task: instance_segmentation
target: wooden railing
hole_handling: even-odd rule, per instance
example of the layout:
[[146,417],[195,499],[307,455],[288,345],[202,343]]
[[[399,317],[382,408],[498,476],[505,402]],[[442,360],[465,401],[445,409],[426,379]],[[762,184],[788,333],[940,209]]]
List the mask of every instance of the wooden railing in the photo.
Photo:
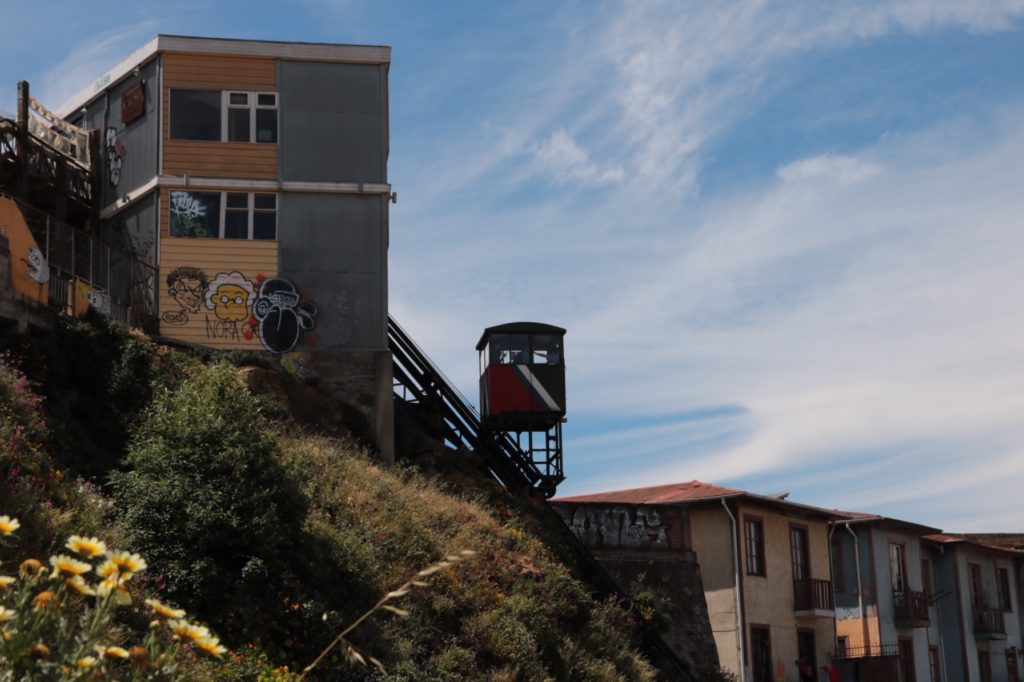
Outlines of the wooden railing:
[[904,591],[893,591],[894,611],[895,620],[900,624],[906,624],[912,627],[927,626],[930,620],[929,613],[929,601],[927,593],[922,591],[904,590]]
[[834,611],[832,584],[830,580],[806,579],[804,580],[794,580],[794,611],[804,611],[817,610]]

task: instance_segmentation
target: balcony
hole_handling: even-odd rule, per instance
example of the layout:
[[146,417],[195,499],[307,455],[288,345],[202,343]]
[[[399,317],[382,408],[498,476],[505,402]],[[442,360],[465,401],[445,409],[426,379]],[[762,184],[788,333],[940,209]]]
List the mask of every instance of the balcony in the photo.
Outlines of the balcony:
[[905,590],[893,592],[894,610],[894,616],[897,626],[904,627],[926,627],[930,624],[928,595],[922,591]]
[[794,610],[797,615],[810,615],[830,618],[834,617],[834,608],[832,584],[829,580],[807,579],[803,580],[794,580]]
[[1004,617],[1004,613],[1001,609],[982,606],[975,606],[973,612],[974,633],[977,639],[1005,639],[1006,633]]

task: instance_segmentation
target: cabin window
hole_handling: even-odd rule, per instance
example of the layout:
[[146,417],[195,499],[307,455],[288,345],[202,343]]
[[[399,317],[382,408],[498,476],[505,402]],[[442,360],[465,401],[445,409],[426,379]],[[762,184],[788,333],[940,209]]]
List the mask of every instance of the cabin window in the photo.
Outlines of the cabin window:
[[185,90],[170,90],[170,139],[187,140],[214,141],[222,140],[221,123],[221,91]]
[[203,90],[170,90],[170,138],[178,140],[223,141],[261,143],[278,143],[278,93]]
[[170,219],[169,232],[171,237],[197,237],[258,240],[275,240],[276,236],[277,195],[269,193],[223,192],[200,192],[184,190],[171,190],[170,195]]
[[746,517],[744,523],[744,531],[746,547],[746,566],[748,575],[761,576],[766,576],[765,563],[764,534],[763,523],[760,519]]
[[537,365],[558,365],[561,361],[561,340],[557,335],[541,334],[531,336],[531,344],[532,358],[531,363]]

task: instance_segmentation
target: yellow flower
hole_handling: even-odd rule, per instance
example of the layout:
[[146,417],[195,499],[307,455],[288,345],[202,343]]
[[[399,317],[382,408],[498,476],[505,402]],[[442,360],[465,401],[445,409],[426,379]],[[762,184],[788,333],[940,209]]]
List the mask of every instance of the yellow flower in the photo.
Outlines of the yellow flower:
[[39,561],[33,558],[29,558],[22,562],[19,567],[19,571],[23,576],[27,576],[37,574],[42,571],[43,567]]
[[5,607],[0,606],[0,622],[7,622],[14,619],[17,615],[16,611]]
[[137,573],[146,569],[147,565],[145,561],[140,555],[126,552],[107,552],[109,561],[116,565],[121,572]]
[[169,625],[174,633],[179,636],[189,639],[195,642],[199,640],[209,638],[211,635],[208,629],[202,626],[191,624],[181,619],[169,621]]
[[87,669],[92,667],[96,662],[96,658],[92,656],[85,656],[78,659],[75,664],[78,668]]
[[105,553],[107,549],[104,542],[95,537],[84,537],[73,534],[68,540],[65,546],[72,551],[88,558],[94,558]]
[[31,656],[39,658],[48,658],[51,652],[48,646],[41,642],[33,646],[31,652]]
[[97,649],[102,655],[123,659],[129,658],[129,651],[119,646],[106,646],[108,647],[98,646]]
[[19,521],[3,514],[0,518],[0,535],[9,536],[20,527]]
[[53,593],[47,590],[36,595],[33,600],[33,605],[37,608],[45,608],[53,606],[59,606],[60,602]]
[[77,576],[92,570],[92,566],[87,563],[66,555],[50,556],[50,562],[54,567],[54,577],[60,573],[65,573],[70,575]]
[[96,594],[95,590],[85,582],[85,581],[79,574],[65,580],[65,584],[80,595],[88,596],[92,596]]
[[218,638],[213,636],[198,639],[194,641],[195,646],[208,654],[219,658],[228,650],[220,644]]
[[119,606],[125,606],[131,604],[131,597],[127,590],[121,585],[121,581],[118,580],[117,576],[112,576],[102,581],[96,588],[96,594],[103,597],[113,594],[115,604]]
[[186,614],[184,610],[174,608],[155,599],[146,599],[145,602],[156,614],[168,619],[182,619]]
[[6,590],[9,587],[16,581],[16,577],[6,576],[0,575],[0,589]]

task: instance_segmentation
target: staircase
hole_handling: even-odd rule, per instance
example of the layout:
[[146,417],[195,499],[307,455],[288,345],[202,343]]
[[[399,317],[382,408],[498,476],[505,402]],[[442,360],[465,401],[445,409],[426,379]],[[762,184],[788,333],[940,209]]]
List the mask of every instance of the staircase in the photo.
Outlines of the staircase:
[[[590,584],[602,596],[611,596],[623,604],[632,604],[631,600],[546,501],[553,496],[558,480],[543,473],[508,434],[490,432],[483,428],[479,414],[466,397],[459,392],[392,316],[388,318],[389,348],[393,355],[396,398],[422,406],[434,416],[447,444],[458,450],[475,453],[481,458],[490,475],[503,485],[510,494],[535,498],[539,510],[548,522],[547,526],[558,533],[560,542],[576,559]],[[653,663],[663,671],[663,679],[684,682],[694,679],[686,665],[634,609],[635,620],[639,625],[646,651]]]

